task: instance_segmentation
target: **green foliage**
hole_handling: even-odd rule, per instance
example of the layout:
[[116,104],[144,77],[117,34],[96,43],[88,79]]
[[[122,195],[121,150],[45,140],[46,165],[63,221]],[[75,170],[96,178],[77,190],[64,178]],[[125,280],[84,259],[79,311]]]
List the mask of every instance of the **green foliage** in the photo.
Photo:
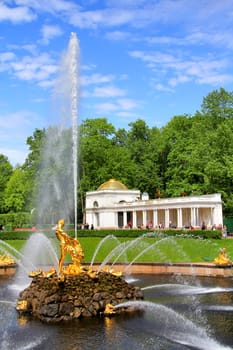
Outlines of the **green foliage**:
[[232,118],[233,116],[233,92],[228,92],[222,88],[218,89],[220,90],[215,90],[210,93],[203,99],[202,108],[202,113],[205,115],[210,115],[211,117],[215,117]]
[[[193,230],[170,230],[152,231],[148,232],[148,230],[136,230],[132,229],[126,230],[122,230],[78,230],[77,237],[94,237],[103,238],[107,236],[114,236],[118,238],[126,238],[133,239],[144,235],[149,238],[161,238],[171,236],[175,237],[177,236],[196,239],[221,239],[222,237],[221,231],[217,230]],[[20,239],[23,240],[27,240],[31,235],[35,233],[30,230],[23,230],[17,231],[10,231],[6,232],[4,231],[0,231],[0,239],[5,240],[16,240]],[[42,231],[46,236],[46,237],[51,239],[55,238],[55,231],[51,229],[45,229]],[[71,229],[66,230],[70,237],[75,238],[75,231]]]
[[7,184],[5,191],[5,206],[7,209],[7,211],[14,212],[20,212],[26,209],[27,209],[26,204],[26,200],[30,191],[30,187],[28,182],[27,179],[26,173],[19,168],[15,169],[12,175]]
[[21,227],[26,224],[29,225],[30,225],[31,221],[31,214],[27,212],[22,212],[18,213],[14,213],[0,214],[0,225],[6,227],[4,228],[10,230],[13,228],[17,227]]
[[0,155],[0,213],[2,213],[6,210],[5,205],[5,190],[9,181],[11,177],[13,172],[13,168],[10,163],[8,159],[8,158],[1,154]]

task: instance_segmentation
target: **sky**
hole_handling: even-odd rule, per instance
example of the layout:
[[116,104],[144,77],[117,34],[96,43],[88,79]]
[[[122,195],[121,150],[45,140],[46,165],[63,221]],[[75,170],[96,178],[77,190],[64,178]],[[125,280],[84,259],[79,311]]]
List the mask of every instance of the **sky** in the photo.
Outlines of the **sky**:
[[176,115],[192,115],[201,108],[203,98],[213,91],[222,87],[228,91],[232,91],[233,79],[233,0],[54,0],[0,0],[0,153],[7,157],[13,166],[22,165],[29,151],[26,140],[37,129],[42,129],[51,124],[51,120],[56,120],[54,89],[62,56],[67,49],[72,31],[76,33],[80,46],[79,65],[79,84],[78,123],[88,118],[104,118],[116,128],[129,128],[129,124],[139,119],[143,119],[149,127],[163,127]]

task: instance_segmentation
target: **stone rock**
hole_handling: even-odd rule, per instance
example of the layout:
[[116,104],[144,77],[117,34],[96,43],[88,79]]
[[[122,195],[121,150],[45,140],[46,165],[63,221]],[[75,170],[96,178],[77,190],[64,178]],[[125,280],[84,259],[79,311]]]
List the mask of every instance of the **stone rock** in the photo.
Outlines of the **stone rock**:
[[[86,272],[76,275],[65,275],[63,281],[55,274],[49,277],[37,276],[33,277],[31,284],[25,290],[20,293],[18,301],[26,301],[26,309],[17,311],[21,314],[27,314],[46,322],[55,322],[66,321],[83,317],[94,317],[102,315],[107,304],[117,305],[126,301],[135,300],[143,300],[143,293],[140,287],[134,286],[126,282],[122,277],[116,276],[108,272],[101,272],[97,274],[95,278],[91,278]],[[117,308],[116,314],[123,311]]]

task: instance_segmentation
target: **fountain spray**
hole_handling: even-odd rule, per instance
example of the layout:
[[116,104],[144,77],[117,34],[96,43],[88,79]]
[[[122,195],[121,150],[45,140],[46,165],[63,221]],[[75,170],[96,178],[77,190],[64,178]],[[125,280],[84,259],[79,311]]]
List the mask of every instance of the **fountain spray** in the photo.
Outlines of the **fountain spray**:
[[73,172],[74,194],[74,206],[75,228],[75,238],[77,238],[77,186],[78,174],[77,159],[78,137],[77,127],[78,119],[78,74],[79,51],[79,43],[77,37],[75,33],[71,33],[70,46],[70,67],[71,89],[71,105],[72,127],[72,139],[73,145],[72,143],[73,165]]
[[74,220],[75,226],[75,236],[77,239],[77,204],[78,170],[77,152],[78,146],[78,95],[79,81],[78,77],[79,73],[79,42],[75,33],[71,33],[71,35],[68,47],[63,56],[60,64],[53,97],[55,110],[53,114],[56,118],[52,121],[52,126],[49,127],[46,134],[45,146],[43,152],[43,158],[39,175],[38,184],[40,184],[38,190],[36,207],[38,216],[38,221],[42,223],[50,223],[55,224],[59,218],[64,218],[68,224]]

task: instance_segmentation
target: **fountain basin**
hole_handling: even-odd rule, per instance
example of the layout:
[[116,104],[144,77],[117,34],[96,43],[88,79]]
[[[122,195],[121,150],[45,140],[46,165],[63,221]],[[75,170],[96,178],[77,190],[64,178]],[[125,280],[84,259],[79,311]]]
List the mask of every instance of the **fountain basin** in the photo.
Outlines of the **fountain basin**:
[[217,265],[213,263],[199,262],[201,263],[165,263],[155,262],[153,263],[133,263],[128,269],[128,264],[115,264],[114,267],[117,271],[121,271],[124,274],[130,273],[135,274],[171,274],[188,275],[218,277],[233,277],[233,265]]
[[10,276],[15,274],[17,269],[17,264],[11,264],[9,265],[0,265],[0,276]]
[[[192,275],[201,276],[224,277],[233,277],[233,265],[217,265],[213,263],[202,262],[192,263],[168,263],[154,262],[152,263],[135,263],[130,266],[130,270],[128,272],[135,274],[173,274]],[[17,270],[17,264],[10,265],[0,266],[0,276],[10,276],[15,274]],[[123,264],[115,264],[114,269],[123,273],[127,272],[127,268],[128,264],[121,263]],[[96,263],[92,265],[93,269],[97,269],[100,264]],[[89,263],[83,263],[84,266],[89,266]]]

